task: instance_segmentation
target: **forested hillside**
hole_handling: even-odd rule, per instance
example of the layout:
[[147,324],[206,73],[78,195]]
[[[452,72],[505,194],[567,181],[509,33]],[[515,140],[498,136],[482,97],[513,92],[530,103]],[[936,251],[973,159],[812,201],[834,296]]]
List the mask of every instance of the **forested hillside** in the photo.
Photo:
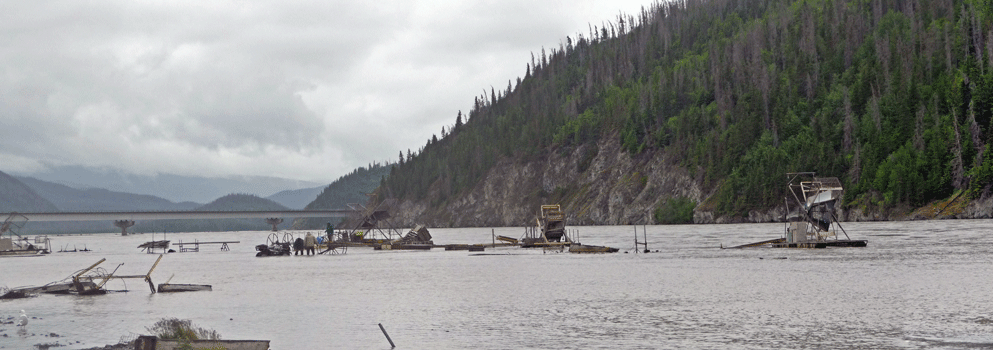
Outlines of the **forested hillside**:
[[[366,167],[360,167],[347,174],[340,177],[323,189],[317,197],[303,209],[307,210],[334,209],[347,209],[350,203],[366,204],[369,200],[369,195],[381,184],[393,165],[387,164],[374,163]],[[298,219],[294,222],[293,227],[299,229],[308,228],[313,229],[326,227],[328,219],[312,218]]]
[[[591,24],[588,32],[565,37],[558,48],[542,48],[525,67],[524,76],[478,97],[472,109],[415,152],[402,153],[381,192],[424,207],[424,218],[456,207],[472,193],[480,193],[483,181],[497,170],[495,166],[547,159],[552,154],[578,156],[575,173],[589,177],[595,175],[589,167],[594,158],[630,157],[641,172],[642,184],[651,188],[649,172],[680,170],[704,190],[687,204],[723,217],[745,217],[750,210],[773,208],[783,203],[785,172],[808,171],[840,178],[846,187],[845,206],[871,212],[899,206],[921,206],[962,193],[973,199],[988,197],[993,171],[988,146],[993,139],[993,0],[805,0],[684,0],[648,5],[638,14],[619,16],[609,23]],[[574,209],[590,207],[583,194],[630,179],[619,178],[579,187],[538,185],[527,190],[565,201]],[[654,200],[658,222],[674,205],[685,211],[687,199],[660,194]],[[664,159],[664,169],[639,169],[637,165]],[[620,143],[617,154],[600,154],[602,144]]]

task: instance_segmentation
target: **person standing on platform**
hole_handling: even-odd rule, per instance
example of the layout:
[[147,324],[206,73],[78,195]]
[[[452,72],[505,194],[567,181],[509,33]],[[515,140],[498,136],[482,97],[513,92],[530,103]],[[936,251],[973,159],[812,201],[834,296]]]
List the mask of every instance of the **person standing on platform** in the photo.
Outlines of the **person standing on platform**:
[[293,245],[294,255],[303,255],[305,247],[305,245],[304,240],[298,237],[294,240]]
[[313,234],[308,232],[306,235],[304,243],[305,250],[307,251],[307,255],[315,255],[316,238]]

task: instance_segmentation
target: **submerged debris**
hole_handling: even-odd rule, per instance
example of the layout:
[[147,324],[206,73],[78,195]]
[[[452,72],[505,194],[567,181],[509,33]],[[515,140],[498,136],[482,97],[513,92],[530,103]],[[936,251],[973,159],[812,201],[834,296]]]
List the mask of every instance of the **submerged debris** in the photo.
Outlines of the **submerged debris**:
[[161,249],[164,251],[168,250],[170,244],[170,240],[159,240],[157,241],[151,241],[143,243],[137,246],[137,247],[150,254],[154,252],[155,249]]
[[[64,279],[36,287],[32,286],[1,290],[0,299],[10,299],[30,297],[39,294],[63,294],[96,295],[106,294],[107,290],[102,287],[111,279],[143,279],[148,285],[152,293],[156,293],[156,289],[151,279],[151,274],[164,256],[161,254],[146,274],[142,275],[115,275],[116,271],[122,264],[110,272],[97,266],[103,263],[107,259],[102,259],[96,263],[84,269],[75,272]],[[196,290],[211,290],[209,285],[178,285],[182,286],[206,286],[206,289],[202,287],[185,287],[188,288],[200,288]]]

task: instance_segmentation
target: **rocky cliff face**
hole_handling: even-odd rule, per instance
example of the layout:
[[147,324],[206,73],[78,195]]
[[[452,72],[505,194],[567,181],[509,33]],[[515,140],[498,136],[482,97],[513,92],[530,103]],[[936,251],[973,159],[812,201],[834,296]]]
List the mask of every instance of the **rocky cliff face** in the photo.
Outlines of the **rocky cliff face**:
[[426,202],[402,201],[394,212],[399,216],[398,224],[408,226],[418,223],[439,227],[519,226],[532,224],[541,204],[561,204],[568,217],[569,225],[652,224],[652,213],[662,200],[676,196],[684,196],[699,202],[709,195],[685,169],[667,164],[663,156],[647,156],[633,158],[621,151],[617,136],[604,137],[597,145],[586,145],[569,150],[558,150],[527,160],[504,159],[470,191],[433,209]]
[[[560,204],[567,215],[568,225],[602,225],[653,224],[652,214],[662,201],[675,197],[686,197],[702,204],[715,190],[702,187],[701,174],[694,176],[687,170],[667,163],[665,157],[658,154],[644,154],[633,158],[621,150],[617,135],[604,137],[597,145],[587,145],[568,150],[556,150],[531,159],[504,159],[469,192],[452,199],[438,203],[408,200],[400,202],[394,210],[395,224],[402,226],[420,224],[439,227],[532,226],[542,204]],[[960,218],[989,218],[993,204],[992,197],[973,201],[961,199],[953,211],[936,209],[929,213],[922,213],[922,209],[906,208],[879,209],[858,207],[838,209],[837,216],[841,221],[871,221]],[[781,206],[771,209],[750,211],[747,217],[722,217],[711,211],[697,209],[692,220],[698,224],[782,222],[786,208]],[[430,198],[443,198],[437,193],[429,193]]]

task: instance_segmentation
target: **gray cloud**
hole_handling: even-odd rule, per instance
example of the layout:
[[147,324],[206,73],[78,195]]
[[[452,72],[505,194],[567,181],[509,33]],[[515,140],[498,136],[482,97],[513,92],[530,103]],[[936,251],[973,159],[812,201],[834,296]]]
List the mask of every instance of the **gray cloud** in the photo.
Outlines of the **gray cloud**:
[[523,73],[531,53],[557,46],[567,37],[586,30],[586,24],[612,20],[619,11],[634,13],[642,4],[613,2],[439,1],[288,1],[273,3],[178,1],[159,3],[123,1],[0,1],[0,171],[30,173],[51,165],[78,165],[117,168],[140,173],[164,172],[200,176],[265,175],[327,182],[352,169],[374,161],[393,160],[399,150],[416,149],[443,127],[453,123],[458,110],[468,112],[474,97],[493,86],[500,90]]

